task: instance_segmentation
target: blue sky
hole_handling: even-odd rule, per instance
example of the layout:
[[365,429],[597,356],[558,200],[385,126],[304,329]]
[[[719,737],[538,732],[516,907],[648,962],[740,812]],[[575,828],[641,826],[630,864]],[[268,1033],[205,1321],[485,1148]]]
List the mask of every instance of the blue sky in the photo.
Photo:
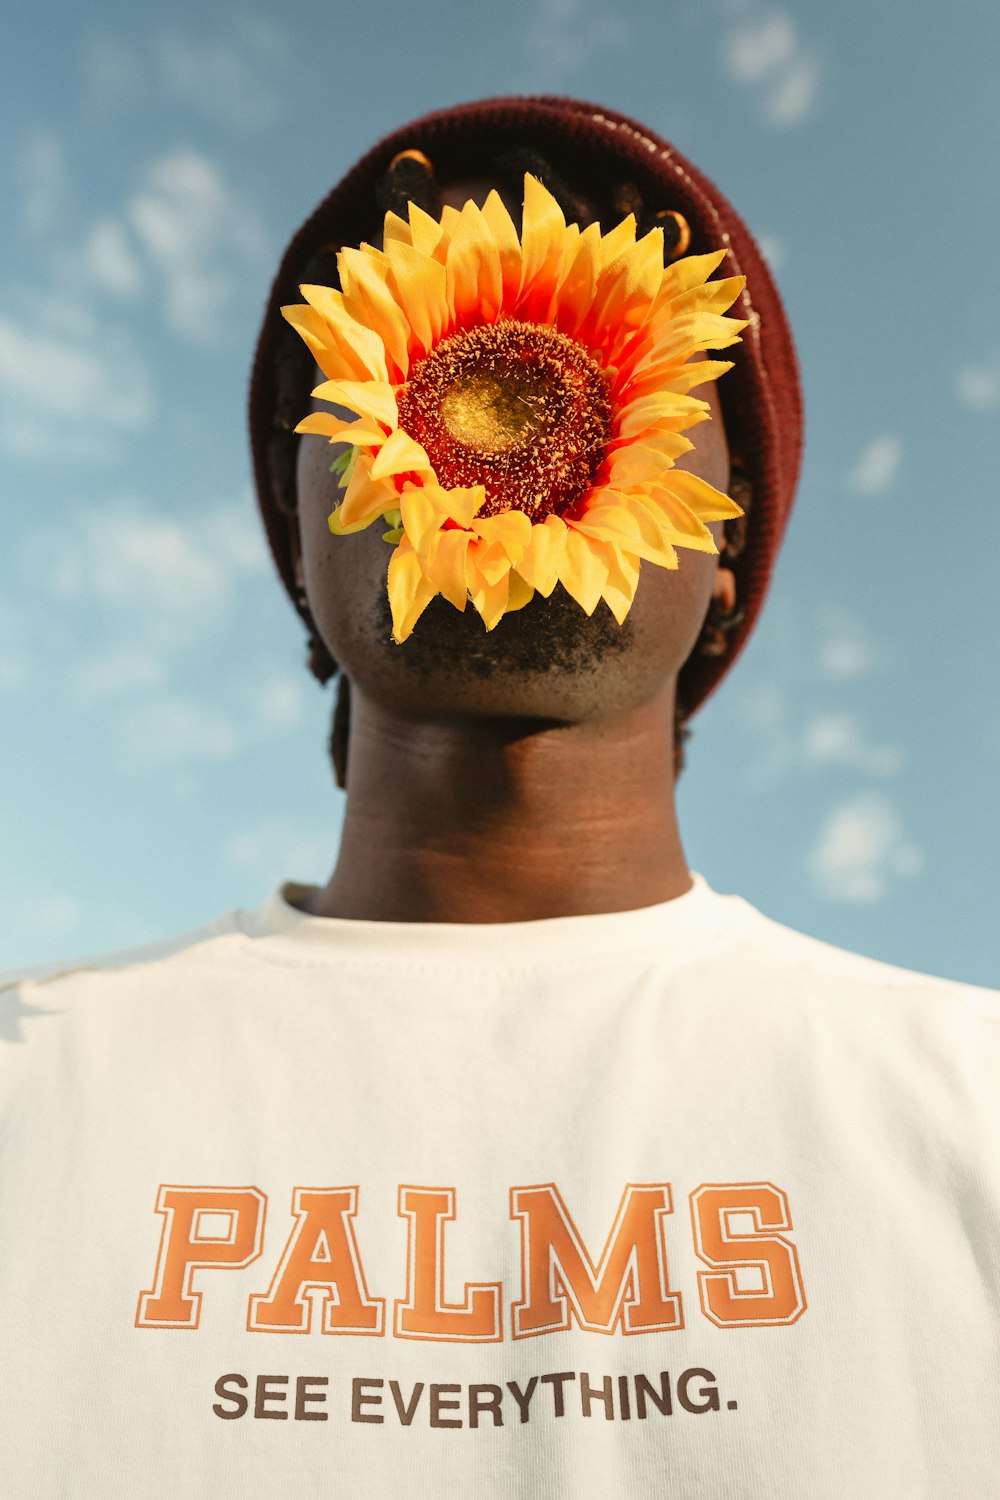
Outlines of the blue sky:
[[807,405],[806,462],[796,510],[764,617],[737,670],[698,717],[679,796],[687,857],[720,891],[737,891],[786,924],[896,964],[994,985],[1000,749],[996,600],[1000,526],[1000,347],[996,277],[999,11],[980,2],[809,4],[565,0],[360,6],[291,0],[278,7],[95,4],[21,8],[7,20],[0,72],[0,164],[6,225],[0,261],[0,492],[7,543],[0,555],[1,968],[127,945],[197,924],[234,905],[256,903],[283,878],[324,880],[333,866],[343,807],[324,758],[331,699],[306,673],[300,627],[272,574],[251,495],[243,407],[250,356],[271,275],[286,239],[338,176],[380,135],[431,107],[500,92],[568,92],[630,112],[673,141],[720,185],[747,219],[772,263],[800,346]]

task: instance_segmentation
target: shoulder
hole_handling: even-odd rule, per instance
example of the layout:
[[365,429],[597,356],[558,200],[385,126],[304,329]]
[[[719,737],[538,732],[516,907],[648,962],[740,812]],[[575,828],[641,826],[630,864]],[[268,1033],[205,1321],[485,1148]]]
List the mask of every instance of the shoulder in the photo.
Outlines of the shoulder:
[[740,928],[740,946],[745,959],[752,970],[755,956],[766,968],[779,969],[791,980],[795,977],[829,995],[863,998],[869,1005],[877,1000],[914,1007],[947,1008],[971,1015],[1000,1027],[1000,990],[970,984],[900,967],[848,951],[783,926],[747,904],[746,919]]
[[0,971],[0,998],[23,987],[37,985],[54,985],[81,974],[109,973],[187,956],[213,940],[242,931],[239,910],[233,910],[203,925],[150,942],[108,952],[74,957],[22,968]]

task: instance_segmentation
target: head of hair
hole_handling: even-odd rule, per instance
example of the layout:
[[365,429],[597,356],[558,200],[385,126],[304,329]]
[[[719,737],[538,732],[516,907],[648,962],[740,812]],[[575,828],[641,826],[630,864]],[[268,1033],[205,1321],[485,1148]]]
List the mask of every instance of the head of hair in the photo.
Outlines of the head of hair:
[[[537,177],[557,201],[568,222],[583,227],[597,220],[605,230],[631,213],[637,217],[637,236],[656,226],[665,228],[664,258],[670,259],[682,232],[675,218],[653,217],[635,183],[619,183],[611,206],[596,206],[563,180],[537,150],[523,148],[502,154],[484,169],[498,184],[516,192],[526,171]],[[436,219],[442,211],[442,194],[429,162],[417,160],[417,152],[396,156],[377,186],[375,199],[383,215],[389,211],[406,218],[411,201]],[[279,409],[297,422],[307,408],[314,365],[311,354],[293,329],[287,327],[279,345],[276,371]],[[346,786],[348,741],[350,729],[350,682],[340,672],[329,739],[329,751],[338,787]],[[717,656],[727,651],[729,635],[744,617],[739,604],[713,600],[694,651]],[[323,685],[340,671],[312,621],[304,595],[297,596],[296,605],[308,631],[307,665],[315,678]],[[305,283],[337,284],[335,249],[323,246],[307,263],[300,278]],[[673,754],[675,778],[683,770],[685,747],[691,735],[684,704],[679,695],[675,707]],[[721,553],[721,564],[733,561],[743,549],[747,515],[726,522]],[[284,456],[281,490],[287,514],[295,510],[294,450]],[[749,480],[734,462],[730,492],[747,513],[751,499]]]
[[[486,106],[465,106],[421,122],[432,132],[447,132],[448,181],[486,177],[518,201],[525,171],[538,176],[559,203],[569,223],[599,222],[605,231],[633,212],[640,235],[656,225],[663,229],[666,260],[688,251],[687,223],[663,201],[677,201],[673,183],[679,179],[690,201],[679,198],[682,209],[702,215],[702,229],[693,218],[695,254],[716,247],[720,236],[744,265],[749,258],[770,315],[768,338],[762,338],[761,318],[745,300],[752,344],[722,385],[720,395],[731,452],[730,493],[748,514],[726,523],[719,566],[729,574],[710,607],[699,638],[679,677],[673,754],[676,772],[682,768],[689,718],[742,646],[762,598],[795,488],[801,431],[801,409],[794,350],[776,291],[743,224],[717,191],[669,147],[659,153],[668,163],[655,172],[636,160],[635,140],[651,150],[656,137],[641,136],[629,121],[571,101],[496,101],[512,111],[558,109],[565,120],[573,109],[622,134],[613,153],[587,156],[587,192],[579,184],[581,151],[552,135],[535,136],[503,118],[503,128],[484,136]],[[313,358],[300,337],[274,313],[290,284],[312,282],[338,286],[336,254],[342,245],[326,239],[333,205],[375,238],[382,213],[406,214],[411,201],[438,218],[443,197],[431,163],[422,151],[399,149],[405,133],[397,132],[354,168],[294,238],[278,275],[259,344],[251,395],[251,419],[258,489],[275,559],[291,592],[279,513],[295,516],[296,426],[307,408],[313,376]],[[340,673],[329,746],[339,786],[345,785],[350,712],[350,681]],[[338,673],[338,666],[314,627],[301,589],[293,600],[309,634],[308,668],[322,684]],[[763,481],[765,506],[751,525],[749,513],[757,480]],[[414,135],[433,151],[433,143],[415,128]],[[663,189],[666,169],[678,175]],[[366,231],[362,228],[347,242],[356,244]],[[554,158],[551,146],[561,146],[562,158]]]

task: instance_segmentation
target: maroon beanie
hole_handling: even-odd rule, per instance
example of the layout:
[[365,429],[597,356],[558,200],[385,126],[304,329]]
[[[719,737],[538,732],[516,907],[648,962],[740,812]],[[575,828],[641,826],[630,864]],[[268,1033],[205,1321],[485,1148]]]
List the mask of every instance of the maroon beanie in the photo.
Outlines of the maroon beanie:
[[800,466],[802,410],[797,364],[789,327],[768,267],[743,221],[718,190],[676,150],[647,128],[611,110],[559,96],[476,101],[422,117],[380,141],[344,176],[290,241],[274,282],[257,345],[250,390],[250,432],[257,493],[270,546],[286,590],[295,601],[295,583],[288,537],[287,500],[282,497],[295,442],[291,430],[303,414],[279,411],[277,377],[279,341],[286,327],[278,309],[296,300],[304,266],[323,247],[355,246],[372,233],[380,218],[375,189],[398,152],[415,148],[429,157],[439,183],[490,176],[490,164],[504,154],[524,149],[537,151],[560,177],[596,202],[612,203],[623,181],[636,185],[645,205],[680,212],[691,227],[690,254],[728,247],[729,255],[718,274],[746,276],[746,289],[730,312],[749,321],[740,343],[724,353],[735,365],[717,384],[731,453],[749,479],[751,493],[745,543],[733,567],[739,617],[722,655],[693,654],[681,671],[678,697],[688,715],[707,697],[741,650],[759,613],[792,504]]

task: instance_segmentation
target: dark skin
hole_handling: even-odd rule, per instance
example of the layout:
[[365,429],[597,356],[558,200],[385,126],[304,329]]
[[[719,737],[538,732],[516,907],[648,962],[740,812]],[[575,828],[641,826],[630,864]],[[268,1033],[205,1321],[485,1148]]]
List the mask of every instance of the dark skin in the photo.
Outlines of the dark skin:
[[[297,580],[303,586],[317,630],[350,682],[351,723],[346,782],[347,804],[339,855],[330,880],[300,903],[316,916],[382,921],[495,923],[635,909],[679,897],[692,886],[676,819],[672,745],[676,679],[700,632],[711,598],[724,586],[717,556],[680,549],[677,571],[643,562],[633,606],[620,628],[602,600],[589,618],[559,584],[547,600],[539,595],[488,632],[471,604],[463,612],[435,597],[403,645],[393,643],[385,585],[391,546],[382,540],[380,522],[349,536],[332,536],[326,519],[342,497],[329,465],[341,450],[317,436],[301,438],[297,471],[298,523],[290,521]],[[729,482],[729,452],[714,384],[695,391],[712,405],[713,418],[690,431],[695,448],[677,463],[725,492]],[[458,207],[468,196],[482,201],[489,185],[462,183],[444,195]],[[718,545],[722,523],[711,524]]]

